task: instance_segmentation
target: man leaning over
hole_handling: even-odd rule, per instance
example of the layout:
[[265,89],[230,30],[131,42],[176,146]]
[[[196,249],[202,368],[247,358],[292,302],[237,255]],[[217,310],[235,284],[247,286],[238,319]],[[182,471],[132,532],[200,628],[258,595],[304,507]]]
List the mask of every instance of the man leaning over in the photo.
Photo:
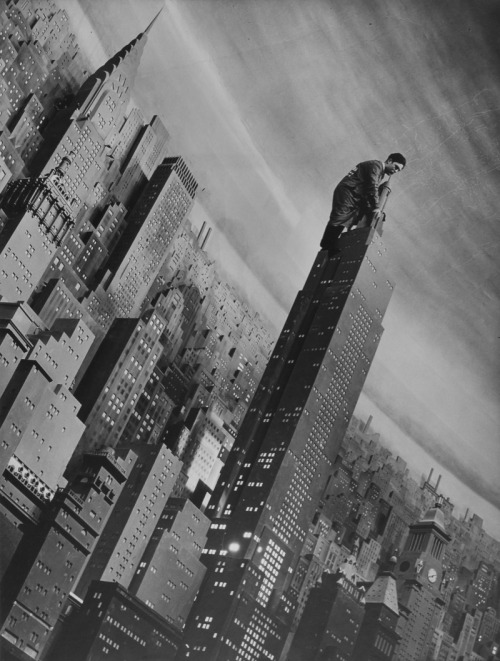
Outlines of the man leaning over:
[[379,203],[379,188],[384,175],[392,175],[402,170],[406,164],[406,158],[401,153],[391,153],[384,163],[378,160],[372,160],[361,162],[342,179],[334,190],[332,208],[329,221],[320,244],[322,248],[332,248],[344,227],[349,229],[357,225],[364,214],[380,214]]

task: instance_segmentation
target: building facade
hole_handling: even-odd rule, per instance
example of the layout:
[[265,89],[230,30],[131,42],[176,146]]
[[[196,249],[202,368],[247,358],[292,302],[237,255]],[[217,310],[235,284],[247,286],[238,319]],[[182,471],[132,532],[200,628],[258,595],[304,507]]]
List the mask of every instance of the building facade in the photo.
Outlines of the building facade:
[[445,604],[441,590],[443,575],[442,563],[445,548],[451,539],[445,529],[444,516],[439,507],[429,509],[419,522],[410,525],[410,533],[404,549],[400,556],[396,572],[398,580],[398,592],[400,601],[410,612],[397,649],[397,654],[401,661],[419,661],[427,652],[430,647],[432,634],[439,624]]
[[[130,472],[127,482],[117,499],[116,505],[103,530],[83,573],[79,576],[74,592],[83,599],[92,580],[113,581],[128,588],[150,539],[165,507],[181,468],[181,462],[163,445],[143,445],[133,444],[126,447],[138,457]],[[123,453],[125,449],[122,445],[118,451]]]
[[19,658],[15,653],[22,653],[21,658],[41,659],[69,594],[73,590],[77,577],[94,548],[100,533],[104,527],[136,457],[132,452],[123,458],[117,457],[111,449],[86,455],[78,473],[65,490],[55,499],[42,524],[31,534],[24,537],[11,562],[13,569],[5,573],[1,586],[2,602],[2,624],[0,629],[2,658]]

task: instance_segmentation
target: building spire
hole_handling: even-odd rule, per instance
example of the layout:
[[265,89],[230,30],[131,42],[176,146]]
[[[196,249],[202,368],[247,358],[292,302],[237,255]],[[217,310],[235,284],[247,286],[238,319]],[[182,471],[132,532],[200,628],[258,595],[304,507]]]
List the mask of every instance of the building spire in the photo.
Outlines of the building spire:
[[390,569],[386,571],[382,571],[377,577],[366,593],[365,598],[365,604],[382,604],[391,610],[397,615],[399,615],[398,600],[396,580]]
[[162,7],[155,16],[146,28],[143,33],[144,35],[148,35],[154,23],[155,23],[159,16],[162,12],[164,8],[164,6],[162,6]]
[[120,97],[114,100],[116,107],[121,106],[126,107],[129,101],[134,82],[149,32],[162,10],[162,8],[155,16],[146,28],[135,36],[129,43],[124,46],[111,57],[89,77],[82,86],[77,96],[76,104],[79,117],[89,117],[93,115],[97,104],[101,102],[104,88],[113,88],[113,95]]

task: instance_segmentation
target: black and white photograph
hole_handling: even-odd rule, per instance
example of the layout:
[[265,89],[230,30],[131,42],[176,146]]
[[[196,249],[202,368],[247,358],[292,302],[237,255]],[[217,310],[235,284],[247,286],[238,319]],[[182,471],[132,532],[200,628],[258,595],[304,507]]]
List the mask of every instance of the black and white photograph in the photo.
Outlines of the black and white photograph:
[[10,661],[500,661],[500,3],[496,0],[0,0],[0,660]]

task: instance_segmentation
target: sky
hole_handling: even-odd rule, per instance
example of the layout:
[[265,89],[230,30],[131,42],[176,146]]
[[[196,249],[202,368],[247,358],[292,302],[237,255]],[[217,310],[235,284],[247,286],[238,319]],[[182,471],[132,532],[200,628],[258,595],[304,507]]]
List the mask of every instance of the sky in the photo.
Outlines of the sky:
[[330,211],[333,187],[356,163],[398,151],[407,155],[406,170],[393,177],[383,239],[389,253],[389,274],[397,285],[383,323],[385,330],[355,414],[374,417],[372,425],[393,452],[403,457],[416,474],[443,474],[439,489],[456,504],[455,515],[463,514],[466,508],[484,518],[486,530],[500,539],[500,413],[499,396],[500,288],[499,231],[500,185],[500,40],[498,36],[500,5],[497,0],[253,0],[57,0],[69,12],[72,28],[95,67],[138,34],[164,6],[150,34],[136,81],[135,99],[147,118],[158,113],[171,133],[171,154],[182,154],[200,184],[191,220],[199,225],[205,218],[214,229],[206,248],[227,277],[278,332],[312,264]]

